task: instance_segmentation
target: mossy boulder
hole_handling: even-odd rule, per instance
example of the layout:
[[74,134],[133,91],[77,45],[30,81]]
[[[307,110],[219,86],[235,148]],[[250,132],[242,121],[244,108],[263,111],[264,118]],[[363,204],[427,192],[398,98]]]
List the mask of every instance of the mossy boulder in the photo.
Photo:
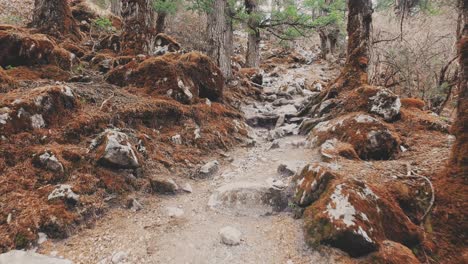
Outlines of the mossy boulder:
[[320,199],[307,208],[304,213],[306,240],[310,245],[315,246],[322,244],[326,244],[341,249],[353,257],[360,257],[378,250],[382,241],[387,240],[395,241],[412,247],[421,241],[421,232],[417,226],[412,223],[393,199],[383,191],[369,184],[353,179],[342,181],[336,181],[321,195]]
[[331,120],[318,123],[311,132],[309,138],[313,144],[319,146],[331,139],[336,139],[342,142],[351,144],[355,151],[361,159],[368,160],[385,160],[389,159],[399,152],[400,139],[392,126],[366,113],[358,112],[344,115]]

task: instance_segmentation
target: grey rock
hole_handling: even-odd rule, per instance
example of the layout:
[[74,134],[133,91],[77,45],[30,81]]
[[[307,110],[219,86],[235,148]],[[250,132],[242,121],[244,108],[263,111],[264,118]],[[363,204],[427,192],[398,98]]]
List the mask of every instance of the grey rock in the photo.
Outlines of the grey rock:
[[64,168],[63,166],[53,153],[46,152],[40,155],[38,160],[41,166],[42,166],[48,170],[55,172],[63,173],[64,172]]
[[216,160],[214,160],[207,163],[198,169],[192,174],[192,178],[196,178],[203,179],[209,178],[213,176],[218,172],[219,168],[219,162]]
[[186,192],[191,193],[193,192],[193,190],[190,184],[188,183],[186,183],[182,188],[182,190]]
[[74,205],[78,203],[80,199],[79,200],[79,195],[73,192],[72,189],[72,185],[62,184],[61,185],[57,185],[55,189],[48,195],[48,199],[49,201],[57,199],[62,199],[69,203]]
[[224,227],[219,231],[219,233],[221,238],[221,242],[225,244],[230,246],[239,245],[241,241],[241,235],[242,235],[240,231],[232,227],[228,226]]
[[73,262],[69,260],[56,258],[43,255],[28,251],[16,250],[12,250],[2,254],[0,254],[0,264],[73,264]]
[[150,179],[150,184],[152,189],[154,193],[165,194],[175,194],[179,189],[178,185],[176,184],[174,180],[170,179],[164,179],[152,178],[154,179]]
[[296,171],[293,169],[284,164],[282,164],[278,166],[277,170],[278,174],[283,175],[281,176],[287,177],[292,176],[296,174]]
[[172,142],[177,145],[181,145],[182,143],[182,139],[181,135],[177,134],[178,135],[174,135],[171,139]]
[[111,260],[112,264],[116,264],[124,262],[127,258],[128,254],[125,252],[121,251],[112,255]]
[[279,142],[275,140],[276,141],[273,141],[269,149],[271,150],[272,149],[276,149],[280,148],[280,146]]
[[104,166],[122,168],[136,168],[140,166],[136,153],[133,147],[129,141],[129,137],[124,133],[117,130],[112,129],[108,129],[96,139],[91,143],[91,150],[102,144],[105,144],[105,148],[102,155],[98,158],[98,162]]
[[130,198],[127,203],[127,205],[130,210],[134,212],[141,210],[144,208],[142,204],[135,198]]
[[169,216],[171,218],[180,218],[184,216],[184,211],[182,209],[175,207],[166,207],[165,209],[167,216]]

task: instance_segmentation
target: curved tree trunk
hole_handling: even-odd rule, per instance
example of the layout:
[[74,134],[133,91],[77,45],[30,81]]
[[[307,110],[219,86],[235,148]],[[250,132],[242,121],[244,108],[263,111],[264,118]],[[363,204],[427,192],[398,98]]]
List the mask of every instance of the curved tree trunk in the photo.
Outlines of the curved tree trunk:
[[231,60],[232,42],[232,27],[228,15],[229,9],[227,0],[214,0],[213,3],[212,10],[208,14],[207,23],[208,45],[208,53],[211,58],[216,61],[217,64],[224,76],[227,80],[232,78]]
[[75,40],[81,40],[82,38],[79,28],[73,17],[67,0],[35,0],[33,18],[29,26],[37,28],[40,32],[60,38],[67,36]]
[[256,0],[245,0],[245,5],[247,13],[250,15],[248,22],[249,31],[248,34],[248,39],[246,59],[246,66],[248,67],[255,68],[259,67],[260,61],[260,40],[261,42],[260,32],[258,28],[258,20],[255,16],[255,14],[258,10],[257,4]]
[[452,133],[455,135],[456,139],[452,149],[452,156],[451,154],[449,173],[453,176],[461,176],[466,178],[468,174],[468,1],[464,1],[462,0],[460,6],[462,13],[463,20],[462,21],[462,30],[459,42],[459,53],[460,57],[459,61],[460,67],[460,77],[457,112],[457,117],[452,129]]
[[145,54],[150,54],[154,51],[156,35],[157,35],[155,25],[155,13],[151,4],[151,0],[122,0],[122,13],[121,13],[123,20],[123,32],[121,37],[122,45],[122,49],[124,53]]
[[112,13],[117,16],[121,16],[122,2],[121,0],[111,0],[111,8],[110,8]]

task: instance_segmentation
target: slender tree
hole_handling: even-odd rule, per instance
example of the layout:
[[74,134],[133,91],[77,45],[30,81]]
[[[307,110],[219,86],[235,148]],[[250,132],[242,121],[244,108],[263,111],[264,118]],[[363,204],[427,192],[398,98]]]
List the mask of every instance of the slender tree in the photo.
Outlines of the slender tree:
[[151,0],[122,0],[122,13],[121,13],[123,20],[123,31],[121,39],[122,43],[122,49],[124,52],[128,52],[132,51],[138,54],[150,54],[153,52],[155,45],[155,41],[157,33],[155,25],[155,14]]
[[230,11],[227,0],[213,0],[211,8],[208,11],[207,27],[208,51],[209,56],[215,61],[226,79],[232,78],[231,58],[232,46],[232,25],[229,16]]
[[33,18],[29,26],[36,28],[41,32],[47,34],[60,38],[66,36],[76,40],[81,40],[82,37],[78,26],[72,16],[69,4],[67,0],[35,0]]
[[249,16],[247,24],[248,26],[248,39],[246,59],[246,66],[254,68],[258,67],[260,63],[260,43],[261,39],[259,25],[259,18],[257,14],[258,9],[257,0],[245,0],[245,5],[246,11]]

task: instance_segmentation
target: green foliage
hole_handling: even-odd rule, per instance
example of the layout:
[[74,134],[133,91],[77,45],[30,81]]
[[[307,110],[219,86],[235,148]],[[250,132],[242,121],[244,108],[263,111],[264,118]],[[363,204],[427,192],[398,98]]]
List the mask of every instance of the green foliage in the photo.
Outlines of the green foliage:
[[111,32],[114,30],[113,27],[112,23],[109,18],[104,17],[100,17],[92,21],[92,27],[99,32]]
[[5,68],[6,70],[10,70],[15,68],[15,67],[11,65],[7,65]]
[[160,12],[168,13],[170,14],[174,14],[177,12],[179,5],[182,1],[180,0],[153,0],[152,4],[155,11],[159,13]]

